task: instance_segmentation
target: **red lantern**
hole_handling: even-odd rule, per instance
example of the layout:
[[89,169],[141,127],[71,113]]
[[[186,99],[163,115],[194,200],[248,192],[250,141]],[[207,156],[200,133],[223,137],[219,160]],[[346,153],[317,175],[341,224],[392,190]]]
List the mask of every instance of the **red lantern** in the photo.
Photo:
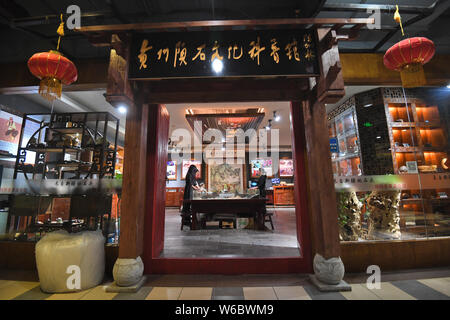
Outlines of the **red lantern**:
[[426,81],[423,69],[423,65],[430,61],[435,52],[435,47],[432,41],[423,37],[415,37],[402,40],[391,47],[384,56],[384,65],[388,68],[392,70],[400,71],[401,78],[403,86],[407,88],[422,86],[426,84]]
[[38,78],[41,79],[40,83],[39,92],[42,96],[51,101],[52,101],[57,97],[61,98],[62,84],[68,85],[77,80],[77,70],[74,63],[57,51],[42,52],[34,54],[28,61],[28,67],[31,73]]

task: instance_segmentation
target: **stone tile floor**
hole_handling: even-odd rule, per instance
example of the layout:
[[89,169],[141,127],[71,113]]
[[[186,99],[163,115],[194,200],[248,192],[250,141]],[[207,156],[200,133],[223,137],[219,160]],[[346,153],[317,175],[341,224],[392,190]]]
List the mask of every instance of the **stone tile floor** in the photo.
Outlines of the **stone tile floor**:
[[187,227],[180,231],[181,220],[178,209],[166,209],[164,249],[160,257],[216,257],[214,258],[226,257],[297,257],[301,255],[297,244],[295,208],[268,208],[268,211],[273,213],[274,230],[271,230],[268,222],[266,225],[269,229],[265,231],[261,231],[242,229],[215,229],[191,230]]
[[352,287],[352,292],[324,293],[319,291],[307,280],[307,276],[299,274],[281,275],[240,275],[236,276],[206,275],[152,275],[148,277],[145,285],[137,293],[106,293],[104,287],[110,282],[106,281],[101,285],[81,292],[57,294],[50,294],[42,292],[39,286],[39,282],[30,278],[36,278],[36,274],[32,272],[16,272],[0,270],[0,300],[450,300],[450,268],[442,269],[428,269],[412,271],[387,273],[382,276],[381,289],[369,289],[363,280],[368,276],[364,274],[351,274],[345,277]]

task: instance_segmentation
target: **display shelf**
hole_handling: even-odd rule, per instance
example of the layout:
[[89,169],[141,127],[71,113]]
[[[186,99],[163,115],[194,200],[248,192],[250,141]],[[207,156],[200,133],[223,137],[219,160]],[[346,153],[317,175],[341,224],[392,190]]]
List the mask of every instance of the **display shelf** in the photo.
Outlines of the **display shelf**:
[[64,127],[65,128],[49,128],[50,130],[55,131],[62,134],[70,135],[80,133],[86,128],[82,127],[72,127],[68,128]]
[[[60,171],[57,177],[64,178],[63,172],[66,167],[78,168],[79,170],[71,170],[73,178],[88,178],[95,174],[102,178],[106,177],[113,178],[115,173],[117,142],[119,120],[110,114],[103,112],[95,113],[62,113],[25,115],[19,145],[23,146],[23,131],[28,120],[39,123],[40,127],[26,143],[26,147],[18,148],[18,154],[14,174],[15,179],[19,173],[32,174],[32,179],[38,178],[45,178],[48,171],[48,165],[55,165]],[[36,153],[34,166],[24,165],[27,152],[32,152]],[[114,141],[111,145],[107,140],[107,131],[111,121],[115,123],[115,130],[110,130]],[[68,160],[64,154],[70,154]],[[85,166],[92,166],[88,171]],[[61,160],[69,161],[61,164]]]

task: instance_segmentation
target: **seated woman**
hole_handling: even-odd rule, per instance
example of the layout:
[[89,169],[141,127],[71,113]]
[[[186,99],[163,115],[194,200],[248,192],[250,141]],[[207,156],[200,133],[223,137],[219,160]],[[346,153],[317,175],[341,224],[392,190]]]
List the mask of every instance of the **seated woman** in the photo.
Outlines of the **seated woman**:
[[[263,168],[259,168],[259,177],[257,182],[257,186],[250,188],[251,189],[258,189],[259,191],[259,198],[261,198],[265,199],[266,197],[266,184],[267,176],[264,169]],[[251,222],[249,224],[245,229],[249,228],[250,229],[254,227],[255,220],[253,222],[251,218]],[[261,217],[264,221],[264,217],[266,213],[266,206],[264,202],[264,212],[262,217]],[[264,225],[264,222],[260,222],[263,223]],[[266,227],[263,228],[267,229]]]
[[257,182],[257,186],[249,189],[259,189],[259,194],[260,198],[265,198],[266,196],[266,183],[267,177],[264,169],[263,168],[259,168],[259,177]]
[[[184,191],[183,200],[192,200],[193,198],[193,191],[196,190],[200,190],[200,187],[199,187],[195,177],[198,171],[198,169],[193,165],[192,164],[189,168],[185,178],[185,182],[186,182]],[[182,209],[181,214],[183,217],[183,221],[190,224],[191,214],[192,214],[191,209],[191,204],[189,203],[183,202],[183,206]]]

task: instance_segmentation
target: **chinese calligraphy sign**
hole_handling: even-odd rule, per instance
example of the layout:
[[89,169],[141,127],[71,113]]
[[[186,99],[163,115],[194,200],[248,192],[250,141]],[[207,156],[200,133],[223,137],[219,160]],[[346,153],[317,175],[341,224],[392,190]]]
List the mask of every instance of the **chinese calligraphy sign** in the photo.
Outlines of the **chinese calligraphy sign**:
[[[129,66],[129,79],[197,78],[203,77],[270,76],[303,76],[307,77],[319,75],[315,40],[310,31],[306,30],[273,30],[251,31],[241,31],[165,33],[142,34],[134,36],[131,48],[131,58]],[[214,68],[219,63],[221,68]]]

